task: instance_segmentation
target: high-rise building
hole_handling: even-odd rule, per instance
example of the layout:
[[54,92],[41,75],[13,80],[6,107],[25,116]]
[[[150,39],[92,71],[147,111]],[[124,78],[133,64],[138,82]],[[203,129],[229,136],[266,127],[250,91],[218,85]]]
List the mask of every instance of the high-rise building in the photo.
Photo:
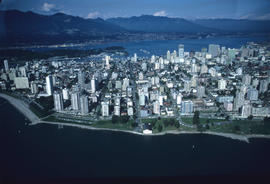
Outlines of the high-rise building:
[[176,102],[178,106],[179,105],[182,103],[182,97],[183,97],[181,93],[179,93],[176,98]]
[[133,116],[134,115],[133,108],[132,107],[128,107],[127,113],[128,111],[128,116]]
[[220,53],[220,46],[215,44],[209,44],[208,53],[211,54],[212,58],[218,56]]
[[193,113],[194,110],[193,103],[191,100],[186,100],[188,101],[182,101],[181,108],[181,114],[189,114]]
[[8,60],[4,60],[4,64],[5,70],[7,73],[9,70]]
[[245,101],[241,109],[241,116],[244,118],[246,118],[250,116],[252,111],[252,107],[250,103],[248,102],[250,101]]
[[128,78],[124,78],[123,81],[122,90],[125,91],[126,91],[126,89],[129,85],[129,79]]
[[84,87],[85,83],[85,76],[84,72],[80,70],[78,74],[78,84],[81,86],[79,87]]
[[233,109],[233,103],[229,101],[225,101],[224,103],[224,107],[226,111],[232,111]]
[[71,101],[72,109],[75,110],[79,110],[80,108],[80,99],[79,101],[80,97],[78,96],[80,96],[78,92],[73,92],[71,95]]
[[184,89],[186,93],[189,93],[191,90],[191,81],[187,79],[185,79],[184,82]]
[[263,79],[265,80],[261,80],[260,83],[259,92],[262,93],[266,92],[268,89],[268,84],[269,84],[267,79]]
[[137,55],[138,54],[134,53],[133,61],[136,62],[137,62]]
[[69,93],[68,89],[64,88],[62,91],[63,97],[64,100],[68,100],[69,98]]
[[53,93],[53,82],[51,74],[50,76],[49,74],[46,78],[46,91],[48,95],[52,95]]
[[208,69],[207,65],[203,64],[200,69],[201,69],[200,72],[201,74],[208,73]]
[[87,115],[89,112],[89,107],[88,100],[87,96],[81,96],[80,99],[80,106],[81,114],[83,115]]
[[120,106],[115,105],[114,108],[114,115],[116,116],[120,116]]
[[38,86],[36,82],[32,81],[30,86],[31,88],[31,93],[34,94],[38,93]]
[[242,83],[246,85],[250,85],[251,83],[251,76],[248,74],[244,74],[246,75],[243,75],[242,79]]
[[153,113],[159,115],[160,115],[160,102],[159,101],[155,101],[153,104]]
[[259,84],[259,80],[256,78],[252,80],[252,85],[254,88],[258,88],[257,87]]
[[183,44],[179,44],[178,47],[179,58],[182,59],[184,58],[184,45]]
[[243,92],[239,91],[237,91],[236,94],[236,96],[234,100],[234,111],[238,111],[239,109],[240,108],[241,108],[244,102],[244,96],[245,96]]
[[62,94],[58,92],[54,92],[53,96],[54,100],[54,105],[55,111],[63,111],[64,107],[63,106],[63,99]]
[[94,93],[95,93],[96,89],[96,82],[94,78],[92,78],[91,81],[91,92]]
[[23,65],[22,67],[19,67],[20,76],[23,77],[27,77],[26,69]]
[[115,83],[115,88],[117,89],[121,89],[122,88],[122,84],[120,80],[117,80]]
[[109,102],[107,101],[103,101],[105,102],[101,102],[102,110],[102,116],[109,116]]
[[218,89],[221,90],[225,90],[226,89],[227,81],[223,79],[220,79],[218,82]]
[[147,64],[148,63],[144,62],[142,64],[142,69],[145,73],[147,70]]
[[258,90],[257,90],[253,88],[249,89],[248,88],[247,95],[247,99],[251,101],[255,101],[258,100]]
[[106,68],[107,70],[110,69],[110,65],[109,60],[110,62],[110,56],[105,56]]
[[169,60],[170,62],[171,56],[169,49],[167,52],[167,60]]
[[141,93],[139,96],[139,102],[140,106],[144,106],[145,104],[145,97],[144,93]]
[[203,98],[205,95],[205,87],[203,86],[198,86],[197,89],[197,97],[199,98]]

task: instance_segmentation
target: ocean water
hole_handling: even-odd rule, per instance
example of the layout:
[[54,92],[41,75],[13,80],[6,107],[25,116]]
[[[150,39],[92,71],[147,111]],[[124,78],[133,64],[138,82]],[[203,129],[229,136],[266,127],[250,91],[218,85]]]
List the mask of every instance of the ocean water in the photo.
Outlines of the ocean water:
[[29,121],[25,117],[6,101],[0,98],[0,171],[0,181],[31,181],[73,179],[106,178],[143,178],[170,177],[190,175],[201,175],[205,176],[221,174],[270,174],[270,139],[251,139],[250,143],[247,143],[217,136],[205,135],[176,135],[154,136],[143,136],[117,132],[103,131],[95,131],[69,127],[65,127],[61,129],[54,125],[42,125],[28,126]]
[[[255,42],[259,43],[264,42],[270,42],[270,36],[249,36],[243,37],[235,36],[233,37],[218,37],[212,38],[214,37],[199,39],[191,39],[169,40],[142,41],[122,42],[116,42],[103,44],[91,45],[93,44],[83,46],[65,47],[65,49],[86,49],[103,48],[113,46],[120,46],[124,47],[129,54],[132,55],[136,52],[139,57],[149,57],[152,55],[156,55],[158,56],[165,55],[169,49],[172,53],[174,50],[178,51],[178,45],[183,43],[185,47],[185,51],[201,51],[202,48],[208,48],[208,44],[219,44],[220,46],[224,46],[228,48],[239,48],[244,45],[248,42]],[[30,48],[28,49],[40,51],[49,50],[53,48]]]

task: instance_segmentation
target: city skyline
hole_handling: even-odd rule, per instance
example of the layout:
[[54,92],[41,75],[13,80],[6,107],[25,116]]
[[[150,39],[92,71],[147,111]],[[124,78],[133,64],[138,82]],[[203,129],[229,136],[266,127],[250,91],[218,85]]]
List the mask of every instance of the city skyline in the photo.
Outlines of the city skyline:
[[180,1],[172,0],[166,1],[155,1],[151,0],[145,1],[140,0],[136,1],[129,1],[117,0],[111,1],[107,0],[93,1],[89,2],[84,0],[79,3],[73,0],[64,1],[60,0],[55,1],[49,0],[36,0],[38,1],[27,0],[22,2],[17,0],[3,0],[0,5],[0,10],[8,10],[15,9],[23,11],[31,11],[47,15],[53,14],[59,12],[85,18],[95,18],[99,17],[105,19],[115,17],[126,17],[146,15],[176,17],[190,19],[220,18],[247,19],[266,20],[270,20],[270,2],[266,0],[261,0],[257,1],[251,0],[246,1],[244,0],[231,1],[233,0],[225,1],[210,0],[202,1],[203,0],[196,1],[192,0],[190,1],[186,0]]

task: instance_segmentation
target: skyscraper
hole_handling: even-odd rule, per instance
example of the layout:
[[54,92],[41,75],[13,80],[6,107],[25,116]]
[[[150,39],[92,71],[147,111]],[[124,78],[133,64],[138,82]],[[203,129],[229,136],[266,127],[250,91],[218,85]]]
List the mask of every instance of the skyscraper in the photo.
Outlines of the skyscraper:
[[57,92],[56,91],[53,95],[54,101],[54,107],[56,111],[63,111],[64,107],[63,106],[63,98],[61,93]]
[[79,110],[80,108],[79,93],[77,92],[73,92],[71,95],[71,101],[72,109],[75,110]]
[[237,91],[236,94],[236,96],[234,100],[234,110],[236,111],[240,110],[238,109],[241,108],[244,103],[244,93],[240,91]]
[[170,62],[171,56],[169,49],[167,52],[167,60],[169,60]]
[[102,108],[102,116],[109,116],[109,102],[107,101],[103,101],[105,102],[101,102]]
[[88,100],[87,96],[81,96],[80,99],[80,104],[81,114],[83,115],[87,115],[89,113]]
[[31,86],[31,93],[35,94],[38,93],[38,87],[36,82],[32,81],[31,84],[30,88]]
[[49,74],[46,78],[46,91],[48,95],[52,95],[53,91],[53,82],[51,74],[50,76]]
[[260,81],[259,92],[262,93],[266,92],[268,89],[268,80],[265,79]]
[[159,115],[160,115],[160,102],[159,101],[155,101],[153,104],[153,113]]
[[62,90],[63,95],[63,99],[66,100],[70,99],[69,98],[69,93],[68,88],[67,90],[66,88]]
[[7,73],[9,70],[8,60],[4,60],[4,64],[5,70]]
[[199,98],[203,98],[205,95],[205,87],[203,86],[198,86],[197,89],[197,97]]
[[91,79],[91,92],[94,93],[95,93],[96,89],[96,83],[94,77]]
[[212,58],[218,56],[220,53],[220,46],[215,44],[209,44],[209,46],[208,53],[212,55]]
[[184,45],[183,44],[179,44],[178,48],[179,50],[178,49],[179,55],[180,62],[184,62]]
[[106,68],[107,70],[110,69],[110,65],[109,60],[110,62],[110,56],[105,56]]
[[84,87],[85,81],[85,77],[84,72],[80,70],[78,74],[78,84],[81,86],[79,87]]

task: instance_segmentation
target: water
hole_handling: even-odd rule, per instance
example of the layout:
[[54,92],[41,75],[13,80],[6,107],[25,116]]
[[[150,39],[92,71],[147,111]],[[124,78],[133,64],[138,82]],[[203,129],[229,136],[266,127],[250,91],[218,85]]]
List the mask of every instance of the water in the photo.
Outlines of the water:
[[28,126],[24,116],[8,103],[0,98],[0,116],[1,120],[0,127],[0,178],[5,181],[15,179],[19,181],[54,179],[63,179],[106,178],[123,177],[128,178],[153,177],[191,175],[233,174],[264,173],[270,173],[270,139],[252,139],[249,144],[244,142],[216,136],[206,135],[172,135],[148,137],[117,132],[84,130],[79,128],[65,127],[61,129],[53,125],[44,125]]
[[[208,44],[218,44],[225,47],[230,48],[239,48],[244,45],[248,42],[255,42],[259,43],[267,41],[270,41],[270,36],[250,36],[248,37],[221,37],[197,39],[192,39],[170,40],[160,40],[150,41],[122,42],[118,42],[103,44],[93,45],[79,46],[69,47],[65,47],[65,49],[86,49],[103,48],[113,46],[120,46],[124,47],[129,54],[132,55],[136,52],[138,56],[143,56],[148,57],[154,54],[159,56],[166,54],[167,50],[173,51],[174,50],[178,50],[178,44],[184,44],[186,51],[200,51],[204,47],[208,48]],[[56,48],[30,48],[28,49],[41,51],[48,50]],[[147,51],[147,53],[144,52]]]

